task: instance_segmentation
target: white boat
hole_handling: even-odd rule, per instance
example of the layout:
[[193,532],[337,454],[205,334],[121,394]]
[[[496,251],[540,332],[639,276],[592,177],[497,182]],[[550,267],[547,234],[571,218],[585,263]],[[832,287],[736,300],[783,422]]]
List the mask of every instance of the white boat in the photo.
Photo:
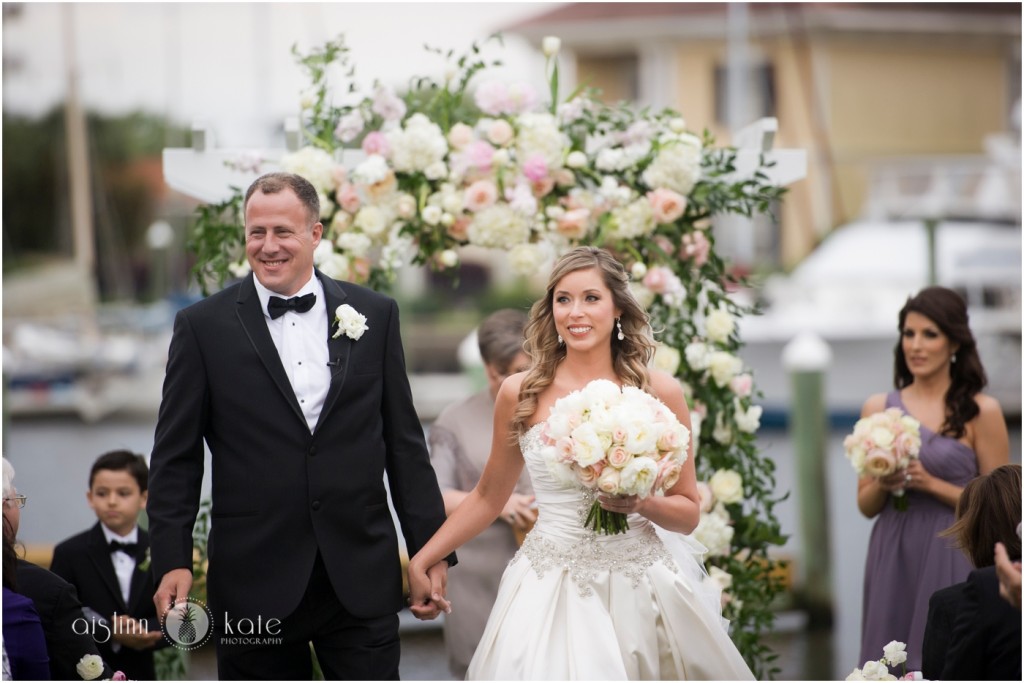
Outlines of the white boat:
[[[767,414],[778,416],[788,411],[791,399],[791,380],[782,365],[782,349],[799,333],[811,331],[831,346],[832,362],[826,373],[826,401],[829,414],[845,418],[856,416],[868,395],[893,388],[893,353],[898,340],[898,313],[907,299],[929,283],[929,253],[927,231],[921,220],[861,220],[837,229],[789,275],[768,278],[761,293],[766,314],[744,318],[740,332],[746,345],[741,355],[754,372]],[[986,392],[998,398],[1007,416],[1021,413],[1021,224],[953,220],[938,223],[935,232],[936,283],[960,291],[968,302],[970,323],[989,382]]]

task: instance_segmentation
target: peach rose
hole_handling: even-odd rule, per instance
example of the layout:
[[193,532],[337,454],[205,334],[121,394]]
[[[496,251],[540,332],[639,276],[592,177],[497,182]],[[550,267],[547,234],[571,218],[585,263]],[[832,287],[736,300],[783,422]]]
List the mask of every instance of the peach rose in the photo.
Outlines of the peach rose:
[[878,448],[870,449],[865,457],[864,468],[864,472],[869,475],[877,477],[885,476],[894,473],[896,469],[896,458],[891,452]]
[[621,445],[616,445],[611,448],[607,455],[608,464],[616,468],[620,469],[626,465],[631,459],[630,453]]
[[658,188],[647,194],[652,207],[655,220],[659,223],[665,224],[672,223],[682,216],[687,204],[686,198],[677,192],[664,188]]
[[588,222],[590,215],[589,209],[583,208],[566,211],[557,221],[557,231],[562,235],[570,239],[579,239],[586,235],[588,231]]
[[498,191],[494,183],[489,180],[478,180],[470,185],[465,191],[464,202],[465,208],[474,212],[478,212],[493,205],[497,199]]
[[361,203],[355,186],[349,182],[345,182],[339,188],[336,194],[337,201],[345,211],[351,214],[357,213],[361,205]]

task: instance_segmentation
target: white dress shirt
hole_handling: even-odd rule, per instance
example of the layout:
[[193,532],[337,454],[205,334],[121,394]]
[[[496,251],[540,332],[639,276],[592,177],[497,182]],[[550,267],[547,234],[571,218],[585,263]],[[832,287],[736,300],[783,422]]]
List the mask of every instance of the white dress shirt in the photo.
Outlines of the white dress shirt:
[[254,282],[269,331],[311,433],[317,423],[328,392],[331,376],[327,343],[328,331],[326,304],[322,284],[312,273],[310,279],[294,296],[302,296],[309,293],[316,294],[315,303],[309,311],[302,313],[290,310],[274,320],[270,317],[267,307],[271,296],[282,296],[264,287],[254,276]]
[[[111,557],[121,593],[125,604],[129,602],[130,589],[132,576],[136,567],[136,558],[127,553],[119,551],[111,553]],[[138,527],[133,528],[129,534],[123,537],[116,534],[101,522],[101,526],[107,545],[112,541],[117,541],[123,543],[138,543]]]

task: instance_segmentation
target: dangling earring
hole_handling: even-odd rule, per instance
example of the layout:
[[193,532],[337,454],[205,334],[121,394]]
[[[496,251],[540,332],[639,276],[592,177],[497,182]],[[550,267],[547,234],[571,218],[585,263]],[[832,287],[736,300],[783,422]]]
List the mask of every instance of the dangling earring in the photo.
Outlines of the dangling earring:
[[621,322],[621,318],[616,318],[616,326],[618,330],[617,339],[622,342],[625,338],[624,331],[623,333]]
[[955,364],[957,361],[956,353],[953,353],[951,357],[951,361],[949,361],[953,364]]
[[557,340],[559,345],[563,345],[564,343],[564,341],[561,335],[560,334],[557,336]]

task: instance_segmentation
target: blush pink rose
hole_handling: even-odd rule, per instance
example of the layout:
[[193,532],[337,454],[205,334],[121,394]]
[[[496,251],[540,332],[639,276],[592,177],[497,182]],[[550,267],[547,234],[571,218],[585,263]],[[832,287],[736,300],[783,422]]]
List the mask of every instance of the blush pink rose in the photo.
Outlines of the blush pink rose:
[[706,482],[700,481],[697,484],[697,488],[700,500],[700,509],[703,514],[711,511],[713,505],[714,499],[713,493],[709,485]]
[[630,453],[621,445],[616,445],[611,448],[607,455],[608,464],[619,469],[623,468],[631,459]]
[[708,410],[706,405],[700,401],[695,401],[691,412],[697,413],[702,419],[707,417]]
[[659,461],[659,468],[657,477],[655,482],[654,489],[665,491],[671,488],[677,483],[681,474],[681,465],[673,458],[667,457]]
[[676,247],[669,238],[663,235],[656,235],[654,238],[655,242],[664,253],[669,256],[673,255],[676,251]]
[[905,457],[908,456],[916,455],[919,449],[917,441],[910,433],[902,432],[896,438],[894,445],[896,452]]
[[478,180],[470,185],[466,190],[464,196],[464,204],[467,209],[473,212],[478,212],[493,205],[497,201],[498,192],[497,188],[493,182],[489,180]]
[[353,281],[357,283],[363,283],[367,281],[369,277],[371,269],[371,263],[369,259],[364,257],[354,258],[351,264],[351,272]]
[[752,376],[748,373],[744,373],[734,377],[730,382],[730,388],[738,397],[749,397],[752,391],[753,381]]
[[448,134],[448,141],[453,149],[460,150],[467,146],[473,139],[473,129],[469,126],[461,122],[454,124]]
[[681,259],[687,259],[692,260],[695,266],[700,267],[704,265],[707,261],[710,253],[710,242],[702,231],[697,231],[684,235],[682,239],[682,248],[679,255]]
[[657,266],[648,270],[641,283],[648,289],[657,294],[665,293],[673,279],[673,273],[667,267],[661,266]]
[[353,214],[357,213],[361,205],[361,202],[356,189],[352,183],[346,182],[339,187],[336,196],[339,205],[347,212]]
[[896,469],[896,457],[889,451],[877,448],[870,449],[865,457],[864,466],[865,473],[876,477],[885,476],[893,473]]
[[657,443],[658,449],[662,451],[673,451],[678,450],[681,445],[680,442],[680,433],[675,429],[668,428],[662,431]]
[[595,463],[594,465],[583,467],[574,464],[573,468],[577,478],[581,484],[589,488],[594,488],[597,484],[603,469],[600,463]]
[[579,239],[586,235],[588,231],[588,223],[590,215],[589,209],[583,208],[566,211],[557,222],[557,231],[562,235],[570,239]]
[[664,188],[659,188],[647,194],[652,207],[654,218],[659,223],[665,224],[672,223],[682,216],[687,204],[686,198],[677,192]]
[[465,242],[468,238],[468,229],[472,221],[471,217],[467,215],[459,215],[451,225],[447,227],[446,232],[452,238],[460,242]]
[[361,146],[364,152],[368,155],[379,155],[386,158],[390,151],[390,146],[385,135],[378,131],[372,131],[365,136]]
[[499,146],[503,146],[513,139],[514,135],[514,131],[511,125],[503,119],[499,119],[492,122],[487,131],[488,140],[495,145]]
[[575,445],[573,438],[567,436],[558,439],[555,444],[556,449],[560,460],[564,462],[572,462]]
[[551,192],[554,188],[554,180],[551,178],[544,178],[536,181],[531,181],[530,185],[533,193],[536,198],[540,198],[545,196]]

